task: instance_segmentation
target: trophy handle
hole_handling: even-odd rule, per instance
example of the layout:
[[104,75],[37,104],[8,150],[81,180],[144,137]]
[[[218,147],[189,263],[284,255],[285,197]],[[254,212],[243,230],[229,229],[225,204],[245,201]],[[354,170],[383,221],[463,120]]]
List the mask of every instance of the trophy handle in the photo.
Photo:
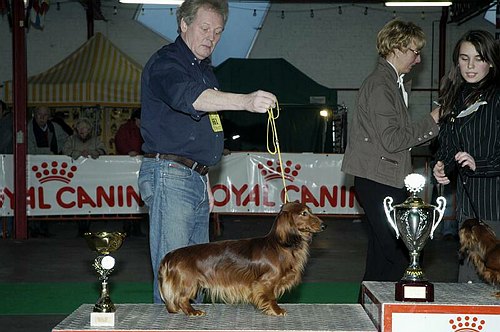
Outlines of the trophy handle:
[[395,209],[392,206],[393,201],[392,197],[388,196],[383,201],[384,210],[386,214],[388,221],[391,226],[395,231],[396,235],[396,238],[399,238],[399,231],[395,222],[391,216],[391,212]]
[[438,217],[437,221],[435,220],[434,220],[431,231],[430,236],[431,239],[433,239],[433,234],[435,230],[441,221],[444,215],[444,211],[446,206],[446,199],[443,197],[441,196],[437,198],[436,201],[438,205],[435,209],[438,213]]

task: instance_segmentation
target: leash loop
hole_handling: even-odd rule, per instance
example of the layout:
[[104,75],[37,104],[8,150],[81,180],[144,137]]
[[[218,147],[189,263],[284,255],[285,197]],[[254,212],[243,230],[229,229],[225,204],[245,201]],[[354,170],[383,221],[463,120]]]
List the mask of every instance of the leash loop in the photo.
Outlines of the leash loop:
[[[289,202],[284,172],[284,166],[282,160],[277,131],[276,126],[275,120],[279,118],[280,108],[278,102],[276,105],[276,116],[273,111],[273,108],[269,108],[268,111],[267,132],[266,137],[266,145],[268,152],[272,155],[278,154],[279,165],[282,179],[285,196],[284,197],[284,203]],[[270,143],[270,137],[273,149],[271,151]]]

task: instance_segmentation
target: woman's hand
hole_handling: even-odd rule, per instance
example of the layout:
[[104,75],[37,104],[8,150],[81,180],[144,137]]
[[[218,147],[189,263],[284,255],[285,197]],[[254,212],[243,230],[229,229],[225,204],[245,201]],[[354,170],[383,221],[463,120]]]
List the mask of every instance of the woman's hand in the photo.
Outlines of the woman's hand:
[[438,161],[435,165],[433,169],[433,174],[437,182],[444,185],[449,184],[450,182],[449,178],[446,175],[444,169],[444,164],[442,161]]
[[476,170],[476,164],[474,159],[469,153],[465,152],[459,152],[455,155],[455,159],[461,167],[467,167],[474,171]]

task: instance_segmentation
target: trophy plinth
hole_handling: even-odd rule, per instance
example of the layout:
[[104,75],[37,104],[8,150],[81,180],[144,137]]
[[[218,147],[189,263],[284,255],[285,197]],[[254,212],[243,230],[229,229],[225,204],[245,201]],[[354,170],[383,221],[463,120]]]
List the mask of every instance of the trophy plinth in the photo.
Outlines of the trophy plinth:
[[421,281],[401,280],[395,284],[395,301],[412,302],[434,302],[434,285],[428,281]]
[[386,215],[389,223],[396,233],[397,238],[401,237],[409,251],[411,261],[402,278],[395,286],[395,301],[434,302],[434,287],[427,279],[419,262],[420,253],[428,239],[433,238],[433,234],[443,217],[446,204],[446,200],[442,197],[437,198],[438,207],[426,203],[415,194],[422,189],[425,183],[425,178],[418,174],[410,174],[405,179],[405,185],[412,195],[403,203],[392,207],[393,197],[386,197],[383,202]]
[[120,248],[126,235],[125,233],[115,232],[100,232],[96,233],[85,233],[84,236],[90,249],[97,252],[98,254],[94,261],[93,265],[101,281],[101,291],[99,299],[94,306],[93,311],[91,314],[91,326],[114,326],[115,320],[115,313],[116,309],[110,297],[108,283],[109,276],[114,269],[115,263],[115,259],[109,254]]

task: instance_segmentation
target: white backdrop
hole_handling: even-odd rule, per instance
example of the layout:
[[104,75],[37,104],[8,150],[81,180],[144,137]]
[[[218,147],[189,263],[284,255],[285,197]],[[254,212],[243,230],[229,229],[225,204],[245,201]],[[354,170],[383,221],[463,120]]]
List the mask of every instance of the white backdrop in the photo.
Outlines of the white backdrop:
[[[218,165],[210,170],[209,176],[216,203],[214,212],[225,213],[276,213],[285,199],[285,185],[289,201],[299,200],[309,205],[316,214],[358,214],[363,213],[354,196],[352,178],[339,171],[343,155],[309,154],[282,154],[285,182],[283,183],[278,157],[267,153],[233,153],[224,157]],[[72,160],[68,156],[28,155],[27,212],[28,216],[47,215],[118,214],[143,213],[147,212],[140,197],[137,186],[137,178],[142,157],[112,156],[103,156],[96,160],[83,158]],[[12,215],[14,206],[14,191],[12,161],[12,155],[0,155],[0,215]]]

